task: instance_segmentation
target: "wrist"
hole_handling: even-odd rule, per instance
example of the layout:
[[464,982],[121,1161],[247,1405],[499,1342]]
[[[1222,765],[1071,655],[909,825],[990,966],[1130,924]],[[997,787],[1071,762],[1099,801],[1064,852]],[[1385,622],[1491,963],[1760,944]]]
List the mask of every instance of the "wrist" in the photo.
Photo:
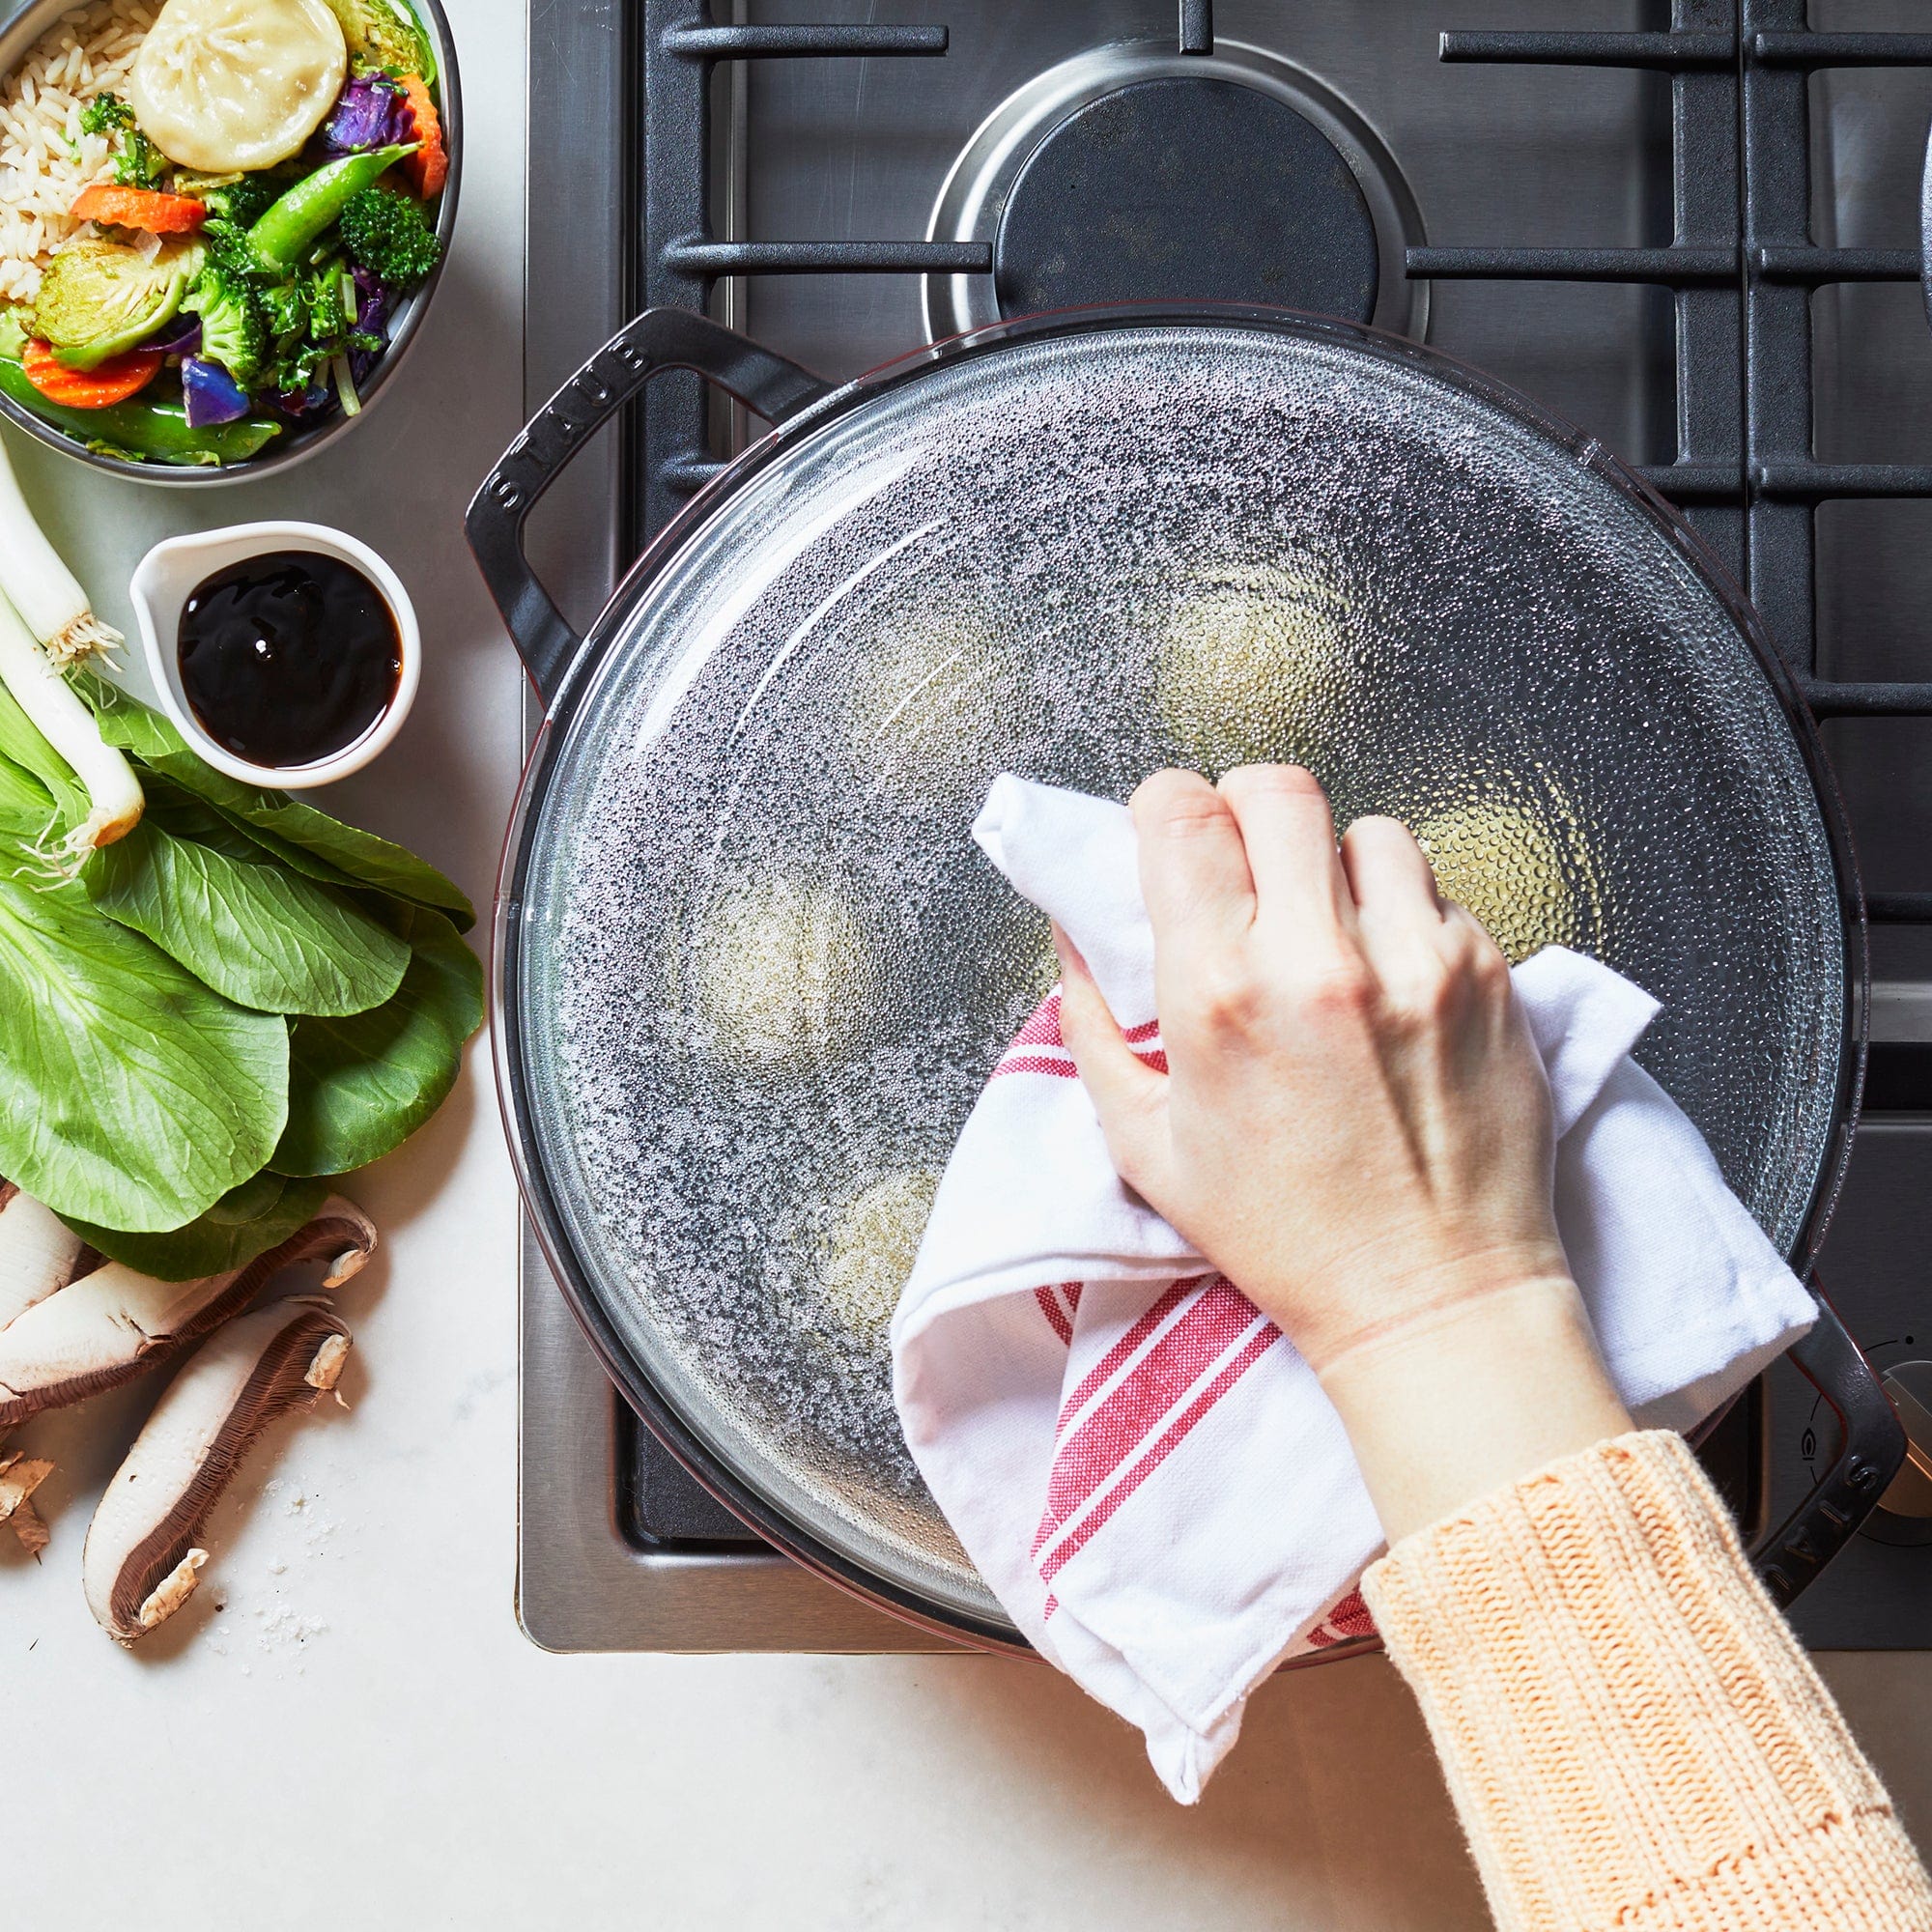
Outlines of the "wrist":
[[1343,1422],[1390,1544],[1549,1463],[1634,1426],[1602,1362],[1579,1293],[1566,1273],[1522,1278],[1444,1303],[1359,1341],[1319,1370],[1319,1378]]

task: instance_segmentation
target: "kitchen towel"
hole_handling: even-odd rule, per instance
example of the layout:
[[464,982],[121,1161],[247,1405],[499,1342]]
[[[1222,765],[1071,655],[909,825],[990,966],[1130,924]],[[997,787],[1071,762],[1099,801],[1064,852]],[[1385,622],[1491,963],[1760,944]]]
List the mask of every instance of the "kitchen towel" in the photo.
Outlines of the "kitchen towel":
[[[1338,1419],[1308,1367],[1275,1327],[1115,1176],[1094,1112],[1061,1037],[1056,988],[1001,1057],[956,1145],[892,1330],[895,1401],[912,1457],[980,1573],[1030,1642],[1102,1702],[1144,1730],[1153,1767],[1176,1798],[1191,1804],[1237,1734],[1247,1695],[1283,1659],[1373,1632],[1353,1584],[1381,1548],[1380,1529]],[[1653,998],[1602,964],[1553,947],[1516,968],[1515,982],[1550,1081],[1557,1130],[1556,1201],[1558,1227],[1612,1377],[1639,1426],[1689,1429],[1736,1392],[1807,1328],[1815,1304],[1724,1182],[1698,1130],[1629,1053],[1659,1009]],[[1129,813],[1120,805],[1003,776],[993,785],[973,836],[1016,890],[1058,922],[1087,959],[1125,1037],[1151,1065],[1164,1066],[1153,1002],[1152,950]]]

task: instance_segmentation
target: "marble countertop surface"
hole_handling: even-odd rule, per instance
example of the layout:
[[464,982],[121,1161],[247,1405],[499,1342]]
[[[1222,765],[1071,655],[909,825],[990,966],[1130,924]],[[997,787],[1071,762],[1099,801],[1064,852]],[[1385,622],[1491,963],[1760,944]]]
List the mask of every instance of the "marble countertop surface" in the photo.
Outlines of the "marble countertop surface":
[[[1041,1667],[983,1658],[548,1656],[515,1621],[516,1204],[483,1041],[434,1123],[355,1186],[384,1235],[382,1255],[339,1297],[356,1339],[339,1410],[275,1430],[216,1514],[200,1591],[175,1621],[131,1654],[97,1630],[81,1597],[78,1557],[93,1501],[156,1394],[144,1383],[25,1429],[16,1441],[60,1463],[39,1496],[53,1541],[37,1565],[0,1537],[0,1669],[17,1832],[0,1921],[44,1932],[194,1928],[666,1927],[1014,1932],[1187,1927],[1457,1932],[1488,1923],[1417,1715],[1390,1666],[1368,1659],[1283,1677],[1256,1698],[1243,1741],[1196,1810],[1162,1796],[1131,1733]],[[374,542],[398,567],[423,614],[428,655],[421,698],[397,746],[325,802],[423,851],[486,901],[520,760],[519,674],[460,538],[462,504],[520,423],[523,13],[516,0],[451,0],[469,112],[462,215],[451,266],[415,350],[367,424],[288,478],[184,496],[100,478],[6,433],[23,482],[101,608],[124,616],[126,575],[148,543],[178,529],[285,515],[336,523]],[[1827,1670],[1915,1828],[1932,1835],[1932,1655],[1830,1658]]]

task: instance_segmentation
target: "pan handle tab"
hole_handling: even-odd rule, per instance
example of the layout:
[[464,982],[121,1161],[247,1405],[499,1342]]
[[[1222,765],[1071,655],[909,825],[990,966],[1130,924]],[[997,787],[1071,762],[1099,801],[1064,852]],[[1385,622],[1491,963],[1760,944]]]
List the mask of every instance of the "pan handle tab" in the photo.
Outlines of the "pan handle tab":
[[1841,1436],[1833,1463],[1784,1522],[1766,1534],[1750,1551],[1751,1562],[1777,1606],[1785,1608],[1852,1537],[1897,1474],[1908,1449],[1904,1431],[1874,1372],[1830,1304],[1821,1297],[1818,1322],[1789,1350],[1790,1357],[1838,1417]]
[[549,703],[582,642],[536,578],[525,549],[525,526],[530,511],[568,463],[609,417],[664,369],[687,369],[726,391],[755,414],[777,424],[828,394],[832,386],[802,367],[703,316],[676,308],[656,308],[639,314],[568,379],[508,448],[475,494],[465,515],[466,535],[490,591],[539,696]]

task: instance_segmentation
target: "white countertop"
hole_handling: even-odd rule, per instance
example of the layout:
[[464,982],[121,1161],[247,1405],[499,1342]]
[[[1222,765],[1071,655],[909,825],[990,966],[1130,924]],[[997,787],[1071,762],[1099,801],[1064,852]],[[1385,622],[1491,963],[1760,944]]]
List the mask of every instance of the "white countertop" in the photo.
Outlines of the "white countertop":
[[[1316,1926],[1326,1932],[1451,1932],[1487,1923],[1414,1707],[1385,1662],[1362,1660],[1281,1678],[1255,1700],[1246,1736],[1196,1811],[1162,1796],[1132,1734],[1042,1668],[989,1659],[551,1657],[526,1640],[514,1618],[516,1376],[515,1198],[481,1041],[460,1088],[431,1126],[355,1185],[384,1236],[383,1256],[340,1296],[357,1342],[344,1388],[353,1408],[282,1427],[247,1467],[212,1526],[213,1558],[191,1605],[133,1654],[97,1630],[79,1592],[79,1552],[93,1500],[156,1393],[146,1384],[34,1424],[15,1440],[61,1463],[38,1497],[54,1538],[38,1568],[0,1535],[0,1667],[16,1831],[0,1922],[49,1932],[193,1928],[570,1927],[1031,1929]],[[418,848],[486,901],[519,763],[519,675],[461,540],[461,506],[520,422],[523,10],[516,0],[452,0],[469,120],[458,245],[420,341],[370,422],[287,480],[185,496],[100,479],[9,434],[9,448],[54,538],[110,614],[140,551],[170,530],[278,515],[332,521],[367,537],[396,563],[422,612],[429,655],[421,698],[397,747],[323,802]],[[1829,1674],[1918,1834],[1932,1839],[1932,1656],[1828,1659]]]

